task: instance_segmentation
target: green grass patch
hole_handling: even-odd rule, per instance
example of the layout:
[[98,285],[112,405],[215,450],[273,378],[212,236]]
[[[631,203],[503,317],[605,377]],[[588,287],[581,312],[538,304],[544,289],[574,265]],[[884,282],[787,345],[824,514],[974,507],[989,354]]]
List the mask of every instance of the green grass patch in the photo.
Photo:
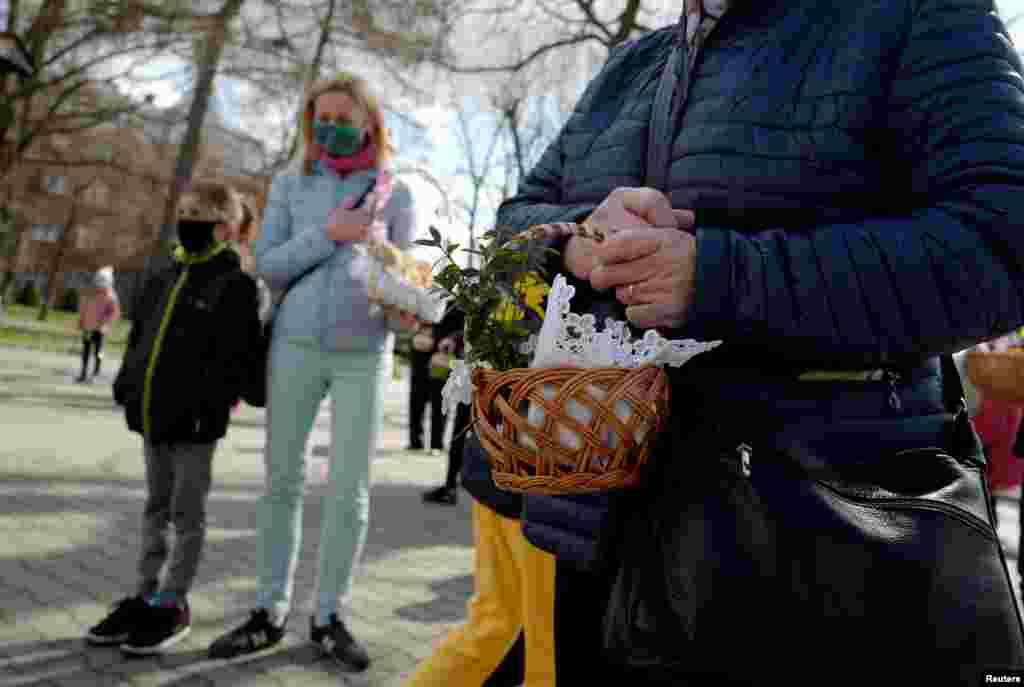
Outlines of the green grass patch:
[[[64,353],[70,354],[79,352],[81,348],[77,336],[44,331],[33,331],[5,325],[0,325],[0,346],[9,346],[49,352]],[[124,342],[105,341],[103,349],[119,355],[123,354]]]
[[[40,322],[38,318],[39,309],[15,304],[9,304],[4,307],[3,317],[16,323],[23,322],[33,325],[65,329],[72,337],[77,337],[78,314],[56,309],[50,309],[46,321]],[[123,343],[127,341],[128,332],[130,328],[130,322],[122,319],[112,324],[111,332],[106,341]]]

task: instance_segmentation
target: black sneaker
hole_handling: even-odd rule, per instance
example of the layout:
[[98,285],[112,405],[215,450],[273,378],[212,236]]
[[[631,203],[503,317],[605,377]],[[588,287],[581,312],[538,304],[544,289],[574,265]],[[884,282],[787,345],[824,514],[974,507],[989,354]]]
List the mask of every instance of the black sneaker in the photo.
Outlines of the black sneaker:
[[285,633],[285,623],[278,627],[271,622],[268,611],[264,609],[259,609],[252,612],[247,622],[215,640],[209,647],[208,652],[209,657],[213,659],[226,659],[262,650],[273,646],[280,642]]
[[366,650],[355,639],[335,614],[330,614],[330,625],[320,626],[315,625],[315,618],[311,619],[311,640],[320,647],[324,654],[330,656],[344,668],[351,672],[363,672],[370,666],[370,659]]
[[179,607],[148,606],[147,615],[121,646],[122,652],[132,655],[153,655],[162,653],[182,640],[189,634],[191,628],[189,607],[186,601]]
[[141,596],[126,597],[117,603],[111,613],[99,623],[88,630],[85,638],[88,643],[97,646],[119,645],[124,642],[137,627],[142,619],[147,618],[148,605]]
[[457,492],[455,488],[446,486],[441,486],[424,493],[422,496],[424,503],[440,505],[456,505],[457,501]]

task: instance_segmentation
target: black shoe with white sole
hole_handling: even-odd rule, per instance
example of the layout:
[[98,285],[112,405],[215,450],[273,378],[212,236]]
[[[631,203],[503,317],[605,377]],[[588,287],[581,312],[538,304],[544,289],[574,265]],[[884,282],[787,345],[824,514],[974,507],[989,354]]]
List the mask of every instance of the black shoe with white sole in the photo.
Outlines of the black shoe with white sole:
[[363,672],[370,666],[370,659],[366,650],[355,639],[348,630],[343,622],[339,620],[336,614],[331,614],[329,624],[324,626],[316,626],[315,618],[311,619],[311,641],[320,647],[324,654],[331,657],[342,667],[351,672]]
[[162,653],[185,638],[190,632],[190,612],[187,602],[177,607],[150,606],[146,616],[121,646],[122,652],[132,655],[153,655]]
[[139,625],[142,620],[148,617],[147,611],[149,606],[141,596],[126,597],[117,603],[111,613],[98,624],[89,629],[85,637],[88,643],[97,646],[104,646],[119,645],[128,639],[131,634]]
[[252,612],[248,621],[216,639],[210,646],[208,650],[209,657],[213,659],[227,659],[264,650],[277,644],[283,639],[285,632],[285,622],[279,626],[272,623],[268,611],[264,609],[258,609]]

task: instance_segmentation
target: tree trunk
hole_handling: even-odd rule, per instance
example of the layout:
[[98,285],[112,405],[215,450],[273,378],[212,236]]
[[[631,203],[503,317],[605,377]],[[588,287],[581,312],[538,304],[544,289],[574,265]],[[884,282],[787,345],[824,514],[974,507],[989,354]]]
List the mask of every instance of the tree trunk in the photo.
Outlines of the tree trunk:
[[77,194],[72,197],[72,205],[50,267],[47,282],[47,292],[46,297],[41,304],[37,319],[41,322],[46,321],[53,303],[57,300],[60,291],[57,278],[61,275],[65,256],[73,244],[75,223],[78,209],[78,199]]
[[502,108],[502,112],[507,122],[514,147],[514,152],[517,168],[519,182],[526,177],[526,166],[525,157],[519,125],[519,115],[522,101],[518,99],[513,99]]
[[174,178],[164,211],[164,218],[154,253],[147,258],[145,272],[147,278],[170,263],[170,250],[175,238],[176,230],[175,212],[179,198],[191,180],[195,165],[203,123],[207,113],[216,75],[225,43],[229,23],[237,16],[245,0],[227,0],[204,37],[197,53],[196,65],[198,76],[188,117],[185,138],[179,146]]
[[336,0],[330,0],[327,13],[321,25],[321,30],[313,58],[306,76],[305,86],[300,97],[300,107],[298,111],[296,132],[292,139],[286,160],[293,160],[302,140],[302,134],[301,127],[303,114],[301,105],[305,98],[307,90],[319,79],[324,53],[330,40],[336,7]]

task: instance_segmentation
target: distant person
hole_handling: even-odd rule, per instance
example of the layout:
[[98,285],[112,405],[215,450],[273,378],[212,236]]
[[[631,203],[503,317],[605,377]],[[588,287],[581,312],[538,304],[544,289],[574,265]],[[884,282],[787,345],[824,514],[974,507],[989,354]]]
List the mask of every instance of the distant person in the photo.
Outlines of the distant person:
[[329,392],[332,401],[330,491],[324,501],[320,535],[316,610],[309,627],[310,640],[348,672],[364,671],[371,663],[367,651],[348,630],[347,620],[353,577],[368,532],[371,461],[383,419],[381,400],[391,377],[394,337],[383,318],[372,316],[368,295],[371,258],[356,246],[368,239],[387,239],[400,250],[409,249],[416,229],[412,193],[389,173],[393,150],[380,104],[367,81],[349,73],[312,86],[302,108],[302,131],[306,151],[299,165],[278,175],[273,181],[254,251],[257,272],[281,298],[273,318],[267,397],[266,489],[259,511],[260,551],[258,593],[249,619],[213,642],[208,652],[212,658],[227,658],[269,648],[281,641],[292,605],[294,577],[301,545],[306,441],[322,401]]
[[[468,404],[458,403],[456,411],[452,436],[449,448],[445,482],[441,485],[429,490],[421,496],[425,503],[441,505],[453,505],[457,503],[458,479],[462,466],[466,435],[471,421],[471,408]],[[464,356],[464,338],[463,331],[465,318],[461,309],[451,308],[434,328],[435,340],[433,350],[459,359]]]
[[[181,198],[177,211],[180,246],[175,252],[173,265],[148,279],[140,295],[123,362],[113,386],[114,398],[125,410],[128,427],[143,436],[147,490],[136,593],[120,601],[110,615],[88,631],[87,640],[94,645],[120,645],[123,652],[140,655],[161,653],[184,638],[190,631],[191,619],[187,596],[195,578],[205,541],[205,514],[214,452],[228,425],[230,408],[245,389],[260,331],[256,287],[252,278],[242,272],[237,254],[214,235],[223,225],[238,221],[241,212],[234,192],[223,184],[197,183]],[[168,528],[173,525],[176,537],[170,538]]]
[[[421,451],[425,448],[423,440],[424,430],[423,422],[427,404],[431,406],[431,439],[430,444],[431,452],[439,454],[443,451],[446,424],[442,409],[442,398],[441,394],[444,384],[444,380],[435,379],[431,374],[431,358],[436,349],[436,342],[431,325],[424,325],[413,340],[410,352],[410,364],[411,372],[409,402],[409,443],[406,450],[413,451]],[[430,345],[420,350],[416,345],[421,341],[430,341]]]
[[[106,266],[96,271],[93,277],[91,288],[83,289],[81,302],[79,304],[79,319],[78,324],[82,339],[81,372],[75,381],[82,384],[100,375],[102,360],[102,350],[105,337],[110,333],[112,325],[121,317],[121,310],[118,298],[114,289],[114,273],[112,267]],[[90,357],[94,361],[92,377],[88,375]]]

